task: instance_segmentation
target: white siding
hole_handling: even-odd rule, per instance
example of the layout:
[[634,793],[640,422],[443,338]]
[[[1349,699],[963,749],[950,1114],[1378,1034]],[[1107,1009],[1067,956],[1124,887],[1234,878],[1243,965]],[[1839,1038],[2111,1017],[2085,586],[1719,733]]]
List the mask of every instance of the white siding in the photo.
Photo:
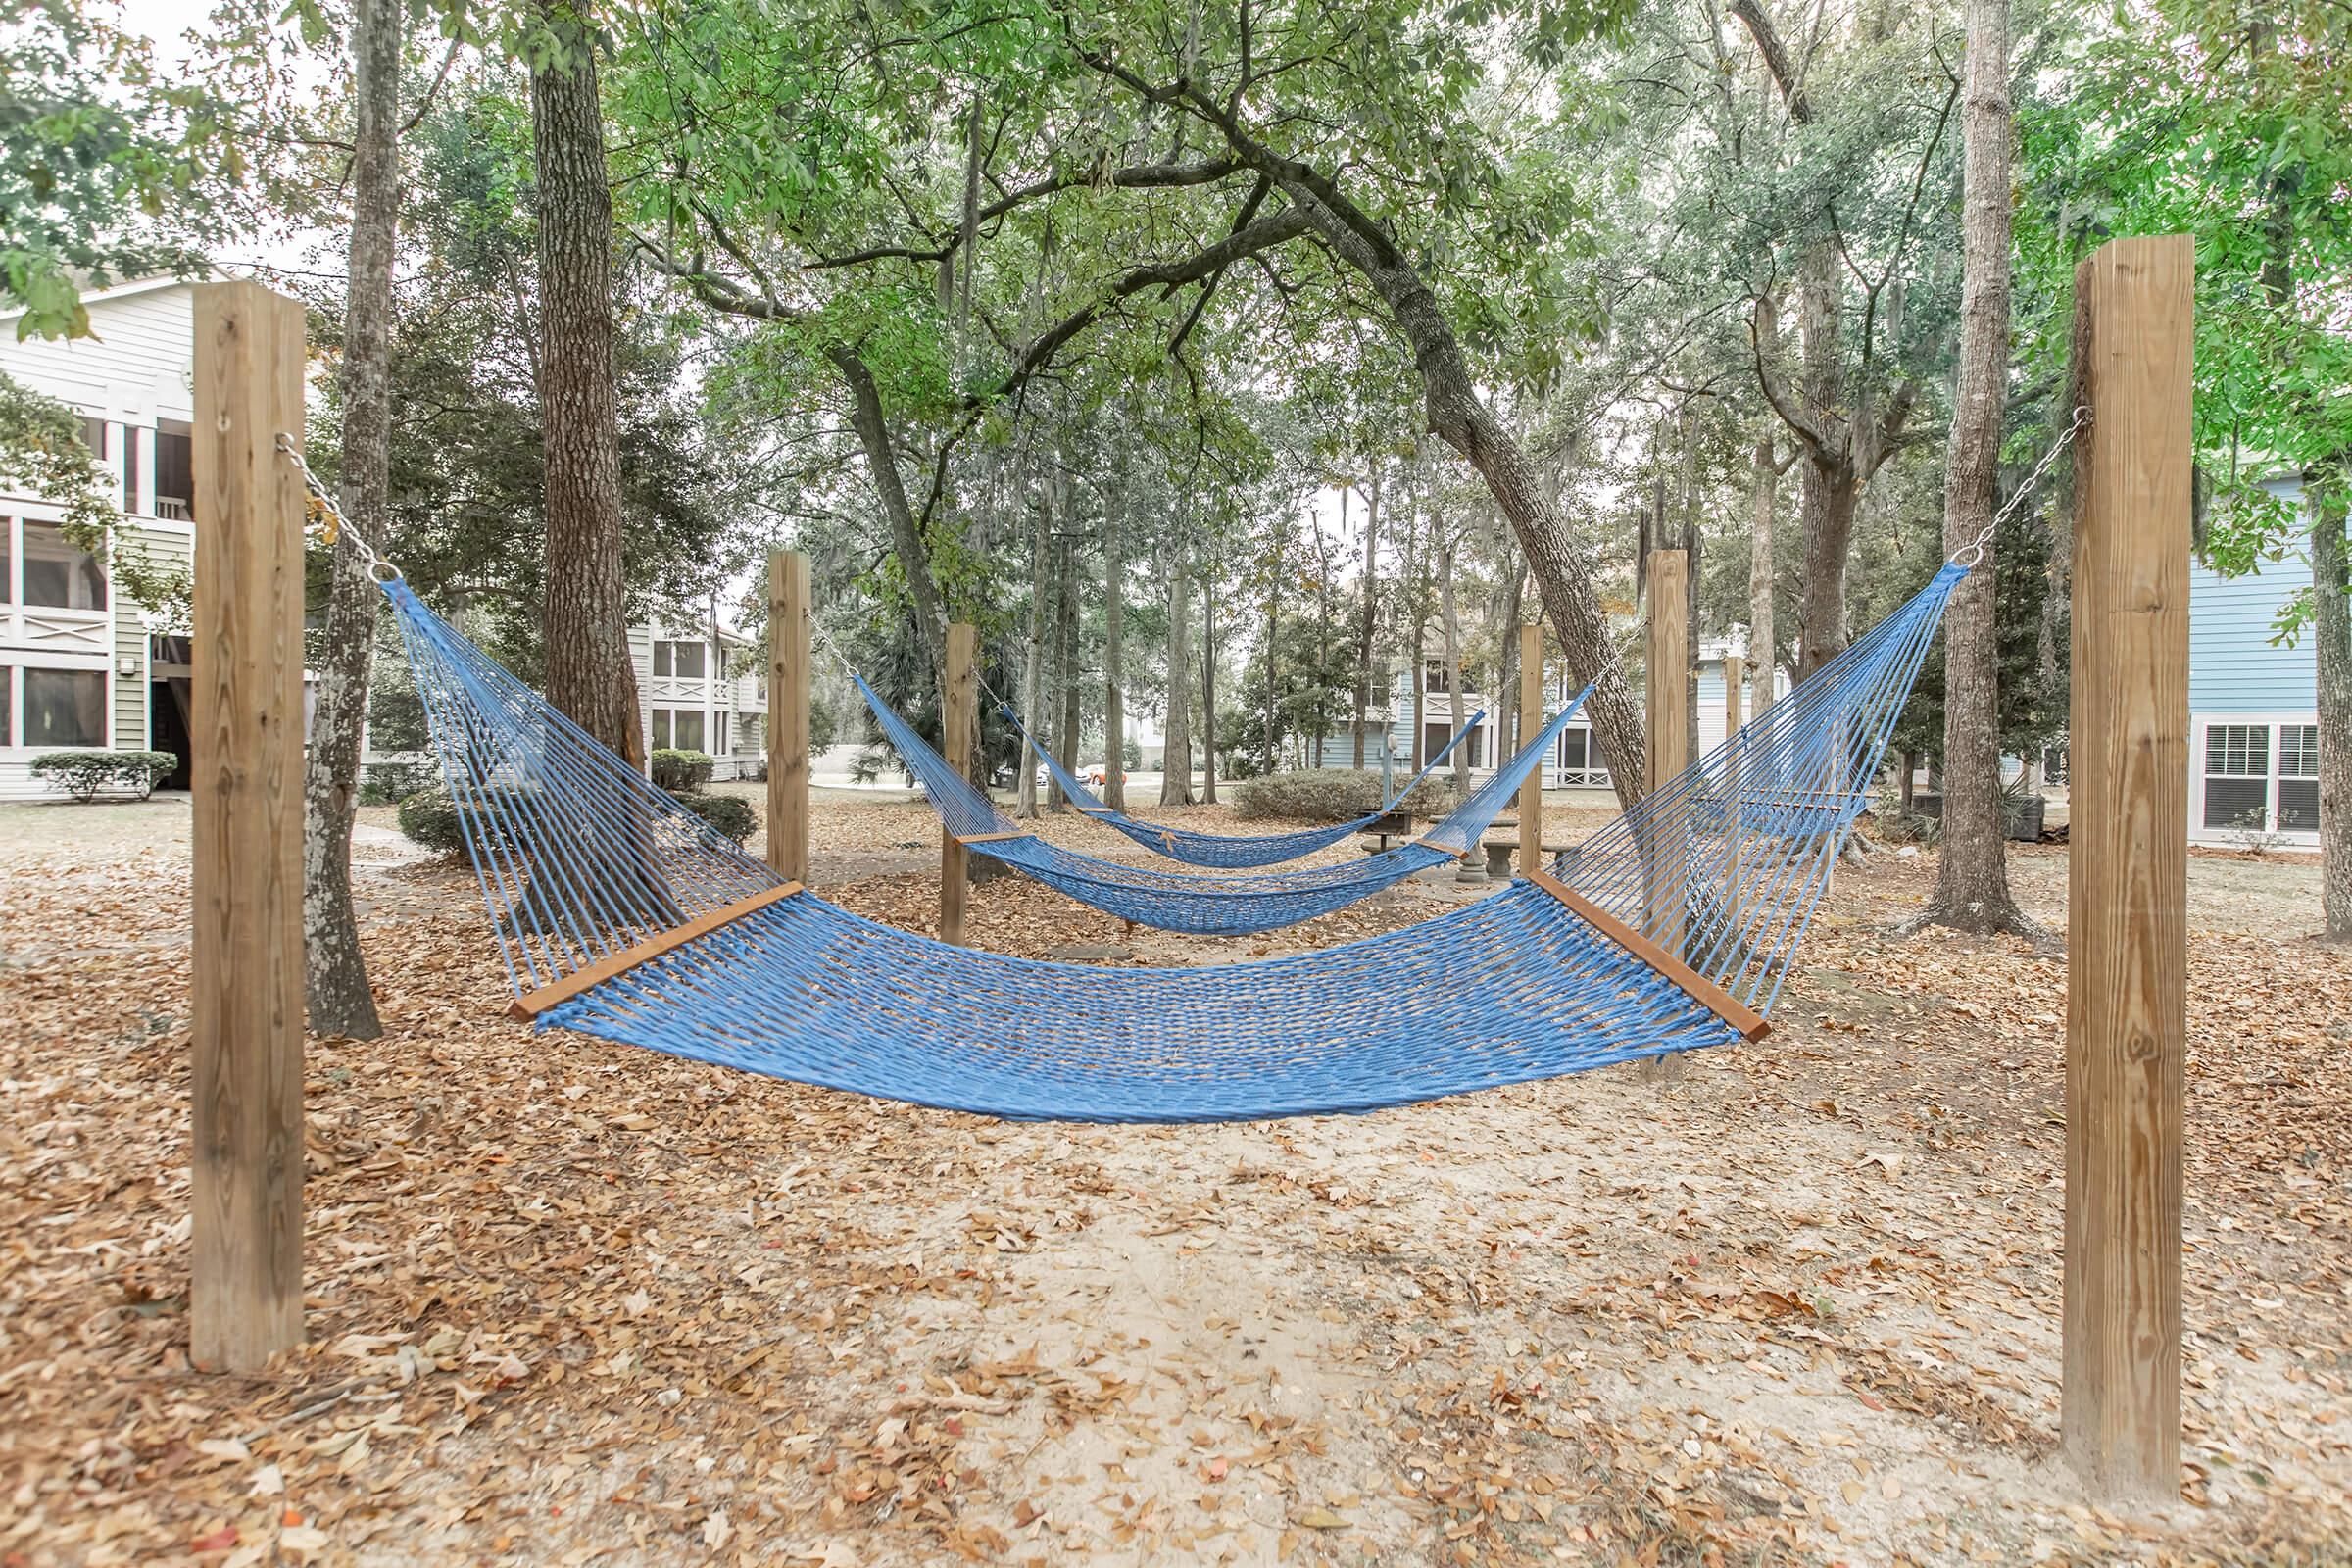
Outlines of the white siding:
[[91,296],[86,300],[93,336],[70,341],[15,340],[13,327],[0,331],[0,368],[33,389],[67,402],[89,415],[152,427],[158,417],[192,421],[192,283],[179,282],[154,287],[133,285],[120,294]]

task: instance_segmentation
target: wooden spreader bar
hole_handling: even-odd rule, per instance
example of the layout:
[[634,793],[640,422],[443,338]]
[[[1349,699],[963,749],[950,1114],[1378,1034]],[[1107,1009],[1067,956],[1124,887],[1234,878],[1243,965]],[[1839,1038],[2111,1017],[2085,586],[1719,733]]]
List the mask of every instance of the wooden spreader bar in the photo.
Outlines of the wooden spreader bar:
[[1526,878],[1571,909],[1576,914],[1711,1010],[1750,1043],[1764,1038],[1770,1031],[1769,1022],[1710,980],[1689,967],[1678,957],[1573,890],[1548,873],[1539,869],[1526,872]]
[[1090,805],[1070,802],[1072,808],[1080,812],[1092,814],[1117,814],[1113,808],[1102,805]]
[[532,1020],[557,1005],[615,976],[744,916],[803,891],[802,882],[790,881],[709,912],[628,948],[516,999],[510,1007],[511,1016]]
[[1032,837],[1027,831],[1000,831],[990,833],[970,835],[956,835],[957,842],[965,846]]

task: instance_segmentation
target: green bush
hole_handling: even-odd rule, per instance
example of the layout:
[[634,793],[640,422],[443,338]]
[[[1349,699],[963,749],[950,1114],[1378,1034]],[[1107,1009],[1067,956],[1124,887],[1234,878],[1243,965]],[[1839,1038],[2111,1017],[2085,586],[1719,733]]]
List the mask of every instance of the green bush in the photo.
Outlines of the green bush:
[[463,855],[466,845],[461,818],[455,804],[445,789],[436,785],[414,792],[398,801],[396,818],[400,832],[421,847],[448,856]]
[[438,774],[438,768],[429,764],[407,762],[380,762],[366,766],[362,773],[360,799],[362,806],[396,805],[420,791],[431,787]]
[[60,788],[85,804],[100,794],[130,794],[143,801],[150,796],[155,785],[177,769],[178,758],[172,753],[148,751],[76,751],[44,754],[30,760],[28,773]]
[[671,795],[678,804],[731,841],[740,844],[748,840],[759,828],[758,817],[749,800],[740,796],[723,794],[713,795],[672,790]]
[[711,778],[716,760],[710,755],[700,751],[662,748],[653,751],[651,758],[653,783],[671,793],[699,791]]
[[[1315,822],[1339,822],[1366,815],[1380,807],[1383,797],[1383,777],[1375,770],[1325,768],[1289,771],[1246,780],[1235,786],[1232,793],[1237,814],[1246,819],[1280,819]],[[1439,775],[1421,784],[1402,805],[1424,818],[1443,816],[1458,804],[1451,782]]]

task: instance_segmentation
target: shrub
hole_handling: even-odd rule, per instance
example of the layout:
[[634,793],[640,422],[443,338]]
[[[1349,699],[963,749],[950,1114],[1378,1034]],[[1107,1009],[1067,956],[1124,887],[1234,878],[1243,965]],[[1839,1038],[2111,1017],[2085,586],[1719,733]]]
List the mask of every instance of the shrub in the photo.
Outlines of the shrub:
[[447,856],[462,855],[466,847],[461,819],[455,804],[445,789],[436,785],[414,792],[398,801],[396,818],[400,832],[421,847]]
[[731,841],[740,844],[748,840],[758,828],[758,817],[750,802],[741,796],[723,794],[715,795],[672,790],[670,795],[680,806]]
[[662,748],[652,752],[652,779],[657,786],[672,793],[699,791],[711,778],[716,760],[710,755],[699,751]]
[[[1383,797],[1383,779],[1377,771],[1332,768],[1282,772],[1243,781],[1232,791],[1238,816],[1248,819],[1277,818],[1317,822],[1339,822],[1366,815],[1380,807]],[[1424,817],[1441,816],[1457,805],[1454,787],[1444,777],[1434,777],[1418,787],[1402,805]]]
[[360,796],[361,804],[367,806],[396,805],[420,791],[431,787],[438,775],[438,769],[432,765],[410,762],[378,762],[363,768]]
[[45,754],[30,760],[28,773],[58,787],[86,804],[102,793],[130,794],[144,801],[157,783],[176,770],[179,759],[172,753],[148,751],[76,751]]

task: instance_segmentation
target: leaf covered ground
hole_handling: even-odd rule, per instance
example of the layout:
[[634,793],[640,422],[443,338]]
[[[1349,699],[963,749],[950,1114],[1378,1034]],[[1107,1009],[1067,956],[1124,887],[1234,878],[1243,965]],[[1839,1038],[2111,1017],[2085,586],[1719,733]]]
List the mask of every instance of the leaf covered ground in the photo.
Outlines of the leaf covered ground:
[[[1371,1563],[1821,1564],[2345,1560],[2352,1516],[2352,956],[2312,946],[2317,869],[2293,858],[2192,860],[2184,1487],[2169,1510],[2131,1519],[2086,1506],[2056,1460],[2064,959],[2012,941],[1886,934],[1933,884],[1930,858],[1882,854],[1839,879],[1765,1043],[1361,1117],[1173,1129],[1004,1124],[827,1094],[514,1024],[469,876],[366,833],[358,874],[385,1038],[312,1042],[307,1058],[308,1345],[261,1378],[202,1376],[187,1367],[186,808],[0,808],[0,1563]],[[1129,962],[1217,961],[1326,945],[1425,917],[1480,891],[1430,879],[1286,934],[1207,943],[1145,933],[1008,877],[975,890],[972,940],[997,951]],[[833,798],[817,808],[815,877],[829,898],[926,930],[937,894],[933,821],[920,805]],[[2062,919],[2064,851],[2024,851],[2015,872],[2036,912]],[[1049,830],[1099,854],[1125,844],[1085,822]]]

